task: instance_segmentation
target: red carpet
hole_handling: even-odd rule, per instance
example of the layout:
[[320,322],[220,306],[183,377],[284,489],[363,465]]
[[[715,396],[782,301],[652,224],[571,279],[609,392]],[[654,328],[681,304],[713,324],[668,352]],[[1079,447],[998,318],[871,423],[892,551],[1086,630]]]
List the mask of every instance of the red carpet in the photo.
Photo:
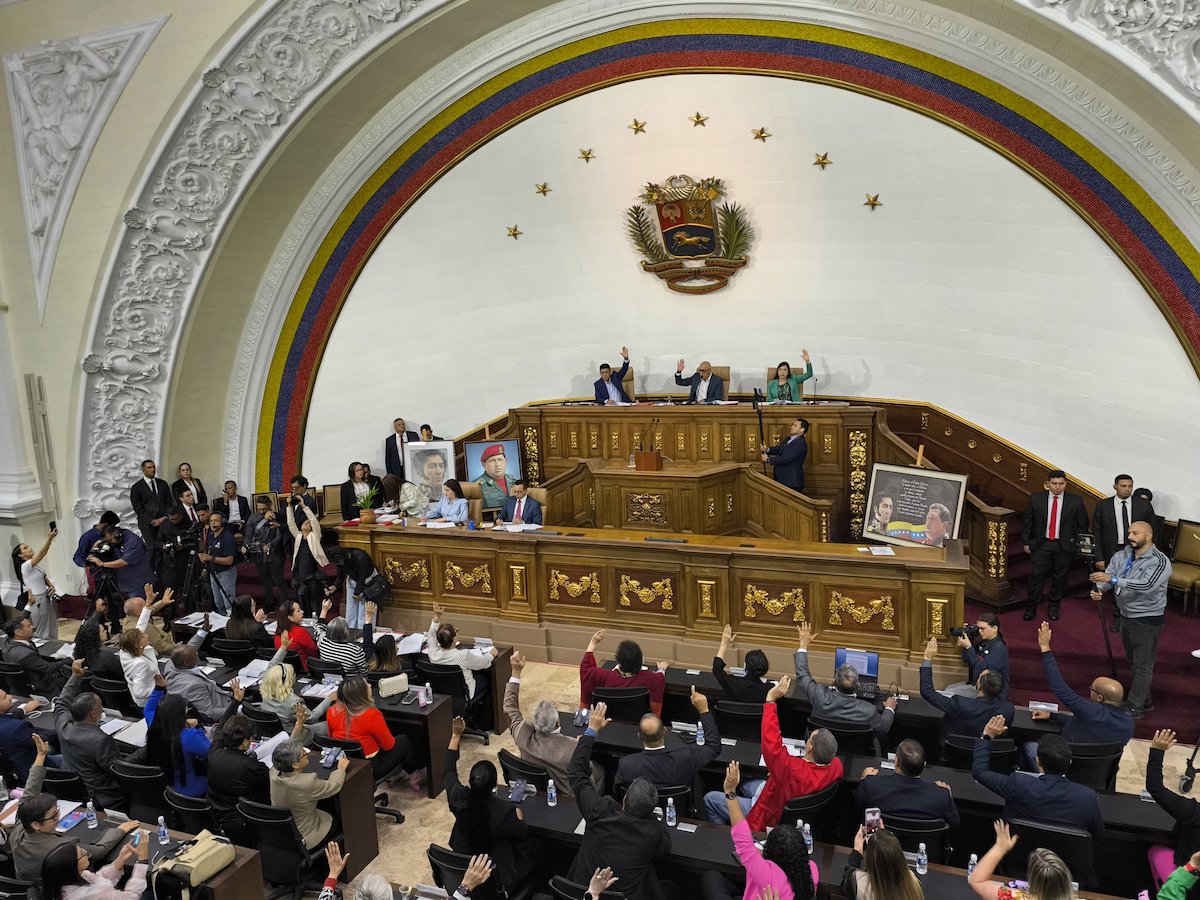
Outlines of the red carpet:
[[[1194,744],[1200,739],[1200,726],[1195,713],[1200,707],[1200,660],[1191,656],[1191,651],[1200,648],[1200,618],[1183,616],[1176,605],[1168,605],[1166,623],[1158,648],[1152,691],[1154,710],[1136,724],[1135,737],[1150,739],[1156,729],[1171,728],[1179,732],[1180,743]],[[1058,622],[1052,623],[1052,649],[1063,674],[1070,686],[1084,697],[1093,677],[1110,674],[1097,605],[1090,599],[1064,599]],[[1012,681],[1011,700],[1019,706],[1031,699],[1053,700],[1042,667],[1035,633],[1047,611],[1044,603],[1034,621],[1023,621],[1021,608],[1001,614],[1001,626],[1010,656]],[[1109,633],[1118,679],[1128,692],[1131,681],[1131,668],[1125,658],[1120,634]],[[967,602],[967,621],[974,622],[984,607]]]

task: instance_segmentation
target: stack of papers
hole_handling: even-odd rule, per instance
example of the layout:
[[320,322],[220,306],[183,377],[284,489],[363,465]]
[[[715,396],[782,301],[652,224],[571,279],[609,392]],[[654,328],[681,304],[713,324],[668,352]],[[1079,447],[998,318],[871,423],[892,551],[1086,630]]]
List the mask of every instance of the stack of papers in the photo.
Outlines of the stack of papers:
[[419,653],[424,645],[427,633],[412,633],[397,642],[397,654],[402,655]]
[[301,692],[301,696],[317,699],[322,699],[336,692],[338,684],[334,683],[316,682],[304,688]]
[[118,718],[106,718],[99,724],[102,731],[109,735],[113,735],[127,727],[131,723],[127,720]]
[[179,618],[174,621],[180,624],[197,627],[201,625],[203,621],[203,612],[195,612]]
[[141,719],[133,722],[117,732],[117,736],[122,743],[139,748],[145,746],[147,733],[147,724],[145,720]]
[[260,761],[269,767],[271,764],[271,757],[275,748],[290,738],[287,732],[281,731],[271,738],[258,744],[253,747],[253,752]]
[[72,659],[74,654],[75,644],[73,643],[65,643],[55,653],[53,658],[60,659]]
[[494,527],[494,531],[524,532],[540,530],[543,526],[539,524],[524,523],[522,524],[502,523],[497,523]]
[[455,523],[449,522],[426,521],[421,524],[428,528],[452,528],[456,527]]
[[241,687],[245,688],[257,684],[261,679],[269,667],[269,660],[256,659],[251,661],[239,671],[236,677]]

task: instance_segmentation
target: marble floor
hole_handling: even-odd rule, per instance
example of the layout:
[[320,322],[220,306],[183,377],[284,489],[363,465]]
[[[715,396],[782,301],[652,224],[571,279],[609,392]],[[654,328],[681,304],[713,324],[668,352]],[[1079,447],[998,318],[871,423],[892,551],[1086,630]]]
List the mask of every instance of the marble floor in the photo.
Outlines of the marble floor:
[[[406,820],[402,826],[377,818],[380,840],[380,853],[363,874],[379,873],[397,884],[432,883],[432,876],[425,852],[431,843],[447,845],[453,822],[443,795],[433,799],[404,787],[387,790],[390,806],[404,813]],[[521,686],[522,708],[528,712],[537,701],[543,698],[552,699],[562,711],[573,711],[578,701],[578,671],[575,666],[529,662],[524,670]],[[1125,749],[1118,780],[1118,790],[1137,794],[1143,789],[1149,742],[1134,739]],[[500,747],[518,752],[508,732],[501,736],[492,735],[488,747],[473,739],[464,739],[461,750],[460,770],[464,775],[477,760],[494,759]],[[1191,748],[1179,746],[1168,752],[1164,769],[1165,785],[1175,790]],[[68,639],[77,623],[62,621],[60,627],[63,639]],[[1189,795],[1200,799],[1199,783]]]

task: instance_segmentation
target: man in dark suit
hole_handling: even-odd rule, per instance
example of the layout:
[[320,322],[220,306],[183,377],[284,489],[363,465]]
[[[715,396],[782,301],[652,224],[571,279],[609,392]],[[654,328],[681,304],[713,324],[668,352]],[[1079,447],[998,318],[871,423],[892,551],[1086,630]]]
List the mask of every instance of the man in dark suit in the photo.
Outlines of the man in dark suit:
[[958,828],[960,817],[949,786],[943,781],[931,782],[922,780],[921,775],[925,767],[925,754],[922,745],[917,740],[907,739],[896,746],[895,774],[881,774],[876,767],[864,768],[856,793],[856,797],[860,810],[874,807],[880,809],[886,826],[888,815],[924,820],[943,819],[953,828]]
[[675,377],[676,385],[690,387],[688,403],[700,403],[724,400],[724,382],[720,377],[712,374],[711,364],[707,361],[702,361],[696,371],[686,379],[682,377],[686,362],[681,358],[677,365],[677,371]]
[[[408,442],[418,442],[423,439],[414,431],[406,430],[406,421],[402,418],[396,418],[393,424],[394,431],[385,440],[385,473],[404,478],[404,445]],[[383,497],[382,490],[378,496]]]
[[273,613],[278,603],[288,601],[288,592],[283,570],[285,550],[284,531],[277,520],[268,497],[260,496],[255,500],[256,509],[246,523],[241,551],[243,557],[254,562],[263,588],[263,608],[269,613]]
[[808,449],[805,435],[809,428],[809,421],[799,418],[791,424],[788,438],[777,446],[769,448],[764,444],[760,444],[762,462],[771,462],[774,467],[774,477],[776,481],[799,492],[803,492],[805,481],[803,469]]
[[920,691],[922,698],[943,712],[938,744],[942,744],[950,734],[978,736],[988,721],[995,716],[1000,715],[1007,724],[1011,726],[1015,713],[1013,704],[1001,698],[1005,681],[999,673],[986,670],[980,674],[976,682],[977,697],[972,698],[956,695],[944,696],[934,688],[932,662],[936,655],[938,644],[937,638],[929,638],[920,671]]
[[3,646],[3,658],[5,662],[20,665],[26,674],[33,691],[47,697],[53,697],[59,693],[70,674],[70,663],[60,660],[49,660],[42,657],[33,642],[34,628],[32,621],[28,616],[8,620],[4,625],[4,631],[8,639]]
[[1060,606],[1065,590],[1070,564],[1076,551],[1076,536],[1088,528],[1087,517],[1082,498],[1066,491],[1067,481],[1065,473],[1061,469],[1049,472],[1047,491],[1032,494],[1022,518],[1024,550],[1031,555],[1032,569],[1029,580],[1024,620],[1033,620],[1042,598],[1042,589],[1048,573],[1051,577],[1048,617],[1052,622],[1058,619]]
[[697,803],[702,799],[703,791],[698,778],[700,771],[720,755],[722,745],[715,716],[709,710],[707,698],[692,686],[691,703],[697,712],[705,734],[705,744],[688,743],[669,750],[665,745],[668,730],[660,718],[652,713],[643,716],[638,727],[644,750],[622,757],[618,764],[614,785],[627,785],[640,778],[648,779],[657,789],[672,786],[691,786]]
[[[1130,524],[1137,521],[1154,522],[1156,516],[1151,502],[1140,493],[1135,497],[1133,478],[1127,474],[1118,474],[1113,485],[1115,494],[1098,502],[1094,511],[1092,529],[1099,553],[1094,562],[1096,571],[1104,571],[1112,557],[1127,545]],[[1112,598],[1113,608],[1113,619],[1109,629],[1118,633],[1120,613],[1115,594]]]
[[141,465],[143,477],[132,485],[130,491],[130,502],[138,522],[138,527],[144,541],[151,547],[156,547],[158,543],[158,529],[176,501],[170,487],[166,481],[156,477],[156,463],[148,458]]
[[588,883],[597,868],[611,867],[620,880],[621,892],[630,900],[663,900],[663,893],[654,869],[654,860],[667,854],[671,845],[670,831],[652,815],[658,799],[656,788],[647,779],[639,778],[629,785],[622,803],[597,791],[591,781],[591,755],[595,736],[611,721],[605,718],[606,705],[598,702],[591,711],[588,727],[580,738],[568,767],[569,780],[578,810],[586,824],[580,848],[569,872],[570,879],[576,883]]
[[234,533],[241,534],[251,514],[250,502],[247,498],[238,494],[236,482],[230,480],[225,482],[223,494],[214,500],[212,506],[212,511],[221,514],[226,528]]
[[54,702],[53,715],[66,768],[77,772],[83,780],[89,796],[93,797],[97,806],[108,809],[124,806],[124,794],[109,767],[121,758],[114,739],[100,728],[99,724],[103,716],[103,706],[100,696],[90,692],[79,694],[83,667],[82,660],[75,660],[71,670],[71,676]]
[[834,687],[818,684],[810,675],[807,648],[811,638],[811,626],[807,622],[798,626],[799,648],[795,655],[796,679],[812,708],[812,716],[832,726],[844,726],[851,729],[868,728],[875,732],[878,741],[883,743],[892,724],[897,701],[894,696],[888,698],[882,711],[877,710],[873,702],[857,698],[858,674],[852,665],[845,664],[836,669]]
[[507,499],[497,518],[498,521],[514,523],[543,525],[543,511],[541,505],[534,498],[527,495],[527,482],[522,479],[513,482],[511,495]]
[[623,364],[620,370],[614,375],[611,365],[607,363],[602,364],[599,369],[600,378],[594,383],[595,403],[602,405],[615,405],[619,403],[632,403],[631,399],[623,388],[622,382],[628,370],[629,364],[629,349],[624,345],[621,349]]
[[[990,770],[990,740],[1004,734],[1007,729],[1002,718],[997,715],[986,725],[982,736],[977,738],[972,763],[972,775],[977,782],[1007,801],[1001,816],[1007,821],[1018,818],[1088,830],[1098,844],[1104,837],[1104,824],[1097,794],[1090,788],[1070,781],[1065,777],[1071,763],[1071,751],[1064,737],[1056,734],[1043,735],[1038,744],[1037,763],[1040,777],[1034,778],[1020,771],[1002,775]],[[1087,873],[1073,873],[1078,877]]]

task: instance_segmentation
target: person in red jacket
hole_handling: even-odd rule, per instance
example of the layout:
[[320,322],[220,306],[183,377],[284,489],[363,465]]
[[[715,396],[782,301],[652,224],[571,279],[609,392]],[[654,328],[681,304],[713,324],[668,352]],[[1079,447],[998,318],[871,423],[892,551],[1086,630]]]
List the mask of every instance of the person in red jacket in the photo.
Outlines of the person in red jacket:
[[[318,650],[314,639],[305,627],[300,624],[304,617],[303,609],[298,602],[285,600],[278,607],[276,611],[277,626],[274,641],[276,649],[281,647],[284,634],[289,638],[289,645],[284,649],[295,649],[298,653],[302,670],[307,668],[307,661],[310,656],[318,656]],[[322,613],[328,611],[329,600],[327,601]]]
[[407,737],[393,735],[381,712],[375,707],[370,684],[361,676],[349,676],[339,685],[336,702],[328,710],[326,715],[330,738],[357,741],[361,746],[365,757],[371,762],[374,778],[378,779],[408,764],[412,755],[412,745]]
[[[842,762],[837,756],[837,739],[826,729],[815,729],[808,737],[803,758],[791,756],[781,737],[776,701],[788,695],[793,683],[792,676],[785,676],[769,692],[763,710],[761,733],[762,756],[770,775],[765,783],[744,782],[741,790],[751,796],[738,798],[743,809],[749,808],[747,820],[752,831],[765,831],[767,827],[779,824],[786,802],[791,799],[809,795],[839,781],[843,774]],[[714,803],[706,796],[706,807],[710,821],[726,821],[715,815]],[[729,816],[724,794],[716,798],[722,808],[719,812]]]
[[640,646],[635,641],[625,640],[618,645],[616,652],[617,667],[611,670],[599,667],[594,654],[596,648],[606,635],[606,630],[602,629],[594,633],[580,663],[581,708],[589,708],[592,704],[592,692],[596,687],[605,688],[645,687],[649,689],[651,710],[656,715],[660,715],[665,687],[665,671],[670,664],[666,661],[660,661],[656,671],[643,670],[643,655]]

